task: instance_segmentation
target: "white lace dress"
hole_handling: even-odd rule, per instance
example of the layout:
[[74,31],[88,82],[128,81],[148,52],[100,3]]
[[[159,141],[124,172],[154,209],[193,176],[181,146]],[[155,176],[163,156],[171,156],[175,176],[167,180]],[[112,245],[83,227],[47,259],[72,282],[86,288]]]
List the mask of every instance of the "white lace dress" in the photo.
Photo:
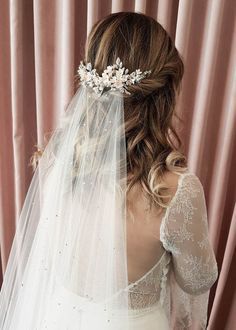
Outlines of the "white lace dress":
[[[180,175],[176,192],[162,219],[160,230],[160,240],[165,250],[158,262],[143,276],[125,289],[129,294],[129,312],[130,330],[205,329],[206,327],[209,290],[217,278],[218,272],[216,261],[212,247],[209,241],[206,204],[202,184],[196,175],[188,171]],[[79,298],[58,284],[55,299],[55,311],[49,315],[45,325],[45,329],[76,329],[76,310]],[[123,315],[107,315],[105,310],[99,310],[100,315],[104,320],[103,329],[97,329],[92,316],[86,325],[88,330],[99,330],[114,329],[114,322],[118,324],[117,329],[119,329],[119,319]]]

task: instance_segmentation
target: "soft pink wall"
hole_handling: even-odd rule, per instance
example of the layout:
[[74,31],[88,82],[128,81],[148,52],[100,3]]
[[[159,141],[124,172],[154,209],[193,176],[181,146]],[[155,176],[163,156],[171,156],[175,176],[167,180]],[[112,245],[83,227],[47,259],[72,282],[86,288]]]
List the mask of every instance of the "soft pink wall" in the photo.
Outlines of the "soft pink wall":
[[179,130],[189,162],[189,166],[200,178],[204,186],[208,209],[211,239],[216,253],[220,272],[218,282],[212,287],[209,308],[209,329],[233,329],[235,323],[236,303],[235,286],[236,270],[235,263],[236,217],[235,199],[236,191],[236,154],[235,150],[236,120],[236,8],[234,0],[125,0],[79,0],[24,0],[16,1],[0,0],[0,197],[0,236],[1,258],[0,277],[4,273],[18,217],[33,173],[28,164],[35,143],[43,144],[44,134],[55,128],[59,117],[74,92],[73,80],[79,61],[83,58],[84,42],[93,22],[109,13],[123,10],[143,12],[157,19],[170,34],[184,59],[185,65],[185,73],[177,108],[185,123]]

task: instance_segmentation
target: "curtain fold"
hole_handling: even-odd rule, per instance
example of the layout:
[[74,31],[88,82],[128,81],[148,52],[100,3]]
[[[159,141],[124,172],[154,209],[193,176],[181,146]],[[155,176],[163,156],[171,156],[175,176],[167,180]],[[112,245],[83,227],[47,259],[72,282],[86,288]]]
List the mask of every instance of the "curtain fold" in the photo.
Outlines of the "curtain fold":
[[74,79],[79,62],[83,59],[86,38],[93,24],[102,17],[112,12],[123,11],[133,11],[145,13],[156,19],[168,32],[174,41],[185,63],[185,72],[177,105],[177,111],[185,123],[178,128],[189,163],[189,168],[199,176],[204,186],[209,218],[210,235],[216,254],[220,272],[218,280],[212,288],[209,306],[209,330],[234,329],[236,306],[235,284],[236,269],[235,265],[236,213],[235,199],[236,193],[236,175],[235,171],[236,157],[236,10],[235,0],[97,0],[49,0],[0,0],[0,172],[0,284],[4,274],[17,222],[31,178],[33,174],[28,162],[36,144],[44,145],[48,134],[57,126],[58,120],[71,98],[75,90]]

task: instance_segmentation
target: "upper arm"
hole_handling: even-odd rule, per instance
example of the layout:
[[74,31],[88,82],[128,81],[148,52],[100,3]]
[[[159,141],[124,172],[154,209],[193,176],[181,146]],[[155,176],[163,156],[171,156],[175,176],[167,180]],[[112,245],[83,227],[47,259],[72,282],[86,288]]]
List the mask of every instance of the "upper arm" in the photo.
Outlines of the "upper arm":
[[209,240],[208,230],[207,213],[204,192],[201,182],[196,175],[190,173],[183,176],[182,181],[172,202],[165,215],[161,230],[161,240],[165,249],[171,252],[175,277],[177,282],[184,291],[191,294],[200,294],[206,291],[212,286],[216,279],[218,274],[217,266],[213,250]]

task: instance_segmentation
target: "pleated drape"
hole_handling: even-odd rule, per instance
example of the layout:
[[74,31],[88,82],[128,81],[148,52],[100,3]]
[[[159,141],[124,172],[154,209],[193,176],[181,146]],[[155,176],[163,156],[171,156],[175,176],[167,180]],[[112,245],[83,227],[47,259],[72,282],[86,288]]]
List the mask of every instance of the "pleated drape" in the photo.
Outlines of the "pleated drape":
[[198,175],[204,185],[209,217],[210,236],[216,253],[220,272],[218,280],[212,288],[209,306],[209,322],[208,329],[214,330],[233,329],[236,322],[236,268],[235,264],[236,224],[236,209],[235,205],[236,187],[236,19],[236,5],[234,0],[72,0],[0,0],[0,249],[0,282],[4,274],[17,222],[32,175],[32,170],[29,166],[29,160],[35,144],[44,145],[45,135],[55,128],[59,118],[75,91],[74,78],[79,61],[83,59],[85,40],[93,24],[102,17],[112,12],[123,11],[131,11],[142,12],[155,18],[168,31],[184,59],[185,69],[181,92],[177,105],[177,111],[185,123],[179,130],[189,163],[189,168]]

